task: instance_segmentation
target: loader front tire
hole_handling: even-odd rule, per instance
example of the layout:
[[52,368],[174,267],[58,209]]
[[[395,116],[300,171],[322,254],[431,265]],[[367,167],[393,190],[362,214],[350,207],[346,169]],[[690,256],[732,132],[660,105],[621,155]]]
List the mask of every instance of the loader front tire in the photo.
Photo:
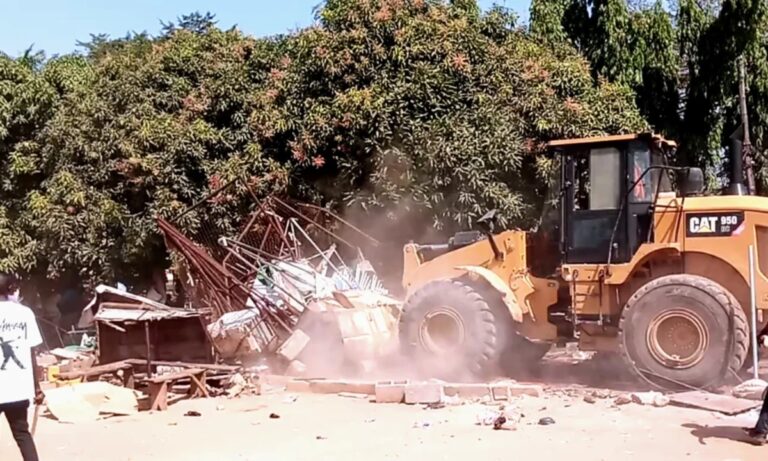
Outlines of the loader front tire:
[[472,286],[456,280],[445,280],[428,283],[410,296],[404,307],[400,322],[400,343],[404,356],[411,360],[421,373],[437,378],[460,380],[470,380],[487,377],[495,371],[506,339],[511,318],[490,303]]
[[671,389],[689,388],[711,389],[736,375],[746,359],[749,343],[749,328],[746,316],[741,306],[732,294],[718,283],[704,277],[685,274],[674,274],[654,279],[640,288],[626,303],[620,319],[620,346],[631,370],[646,381],[657,387]]

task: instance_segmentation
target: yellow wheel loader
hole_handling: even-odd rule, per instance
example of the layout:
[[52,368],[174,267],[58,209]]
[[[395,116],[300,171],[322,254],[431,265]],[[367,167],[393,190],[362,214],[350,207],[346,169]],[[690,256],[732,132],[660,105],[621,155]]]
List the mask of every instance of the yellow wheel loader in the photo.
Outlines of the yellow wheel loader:
[[712,388],[741,372],[749,352],[750,334],[749,246],[754,244],[758,322],[762,323],[762,311],[768,307],[768,198],[742,195],[741,164],[735,164],[730,195],[703,196],[704,176],[699,168],[668,167],[666,160],[675,152],[675,143],[652,133],[635,134],[553,141],[547,147],[560,165],[559,185],[539,229],[534,232],[512,230],[493,234],[494,212],[477,222],[483,231],[457,233],[447,244],[431,245],[409,244],[404,247],[404,285],[408,294],[400,324],[400,345],[416,365],[437,376],[449,379],[477,378],[525,366],[540,359],[554,343],[578,342],[580,350],[617,352],[624,358],[629,371],[660,388]]

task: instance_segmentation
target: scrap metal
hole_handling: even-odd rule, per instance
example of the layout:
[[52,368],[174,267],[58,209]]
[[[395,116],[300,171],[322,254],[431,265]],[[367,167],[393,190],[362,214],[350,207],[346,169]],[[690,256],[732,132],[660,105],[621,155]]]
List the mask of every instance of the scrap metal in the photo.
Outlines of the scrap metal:
[[[371,295],[385,296],[387,291],[360,250],[351,240],[362,240],[365,244],[378,245],[377,241],[357,228],[326,209],[312,205],[295,203],[273,196],[260,201],[245,184],[253,200],[252,211],[241,220],[243,224],[235,235],[219,235],[204,224],[212,214],[205,211],[206,204],[218,204],[216,196],[243,184],[231,182],[180,215],[175,222],[195,211],[204,218],[190,237],[169,221],[158,219],[158,225],[164,234],[167,247],[183,257],[184,269],[189,275],[187,286],[195,305],[209,307],[212,313],[207,332],[220,357],[227,360],[276,352],[297,329],[297,325],[311,323],[312,315],[307,308],[311,303],[324,302],[347,297],[340,293],[353,291],[369,294],[356,299],[367,299],[369,308],[398,303],[388,298],[384,304]],[[357,264],[348,265],[341,253],[354,256]],[[336,305],[341,309],[359,309],[356,305]],[[368,321],[383,324],[377,315],[372,315]],[[368,334],[379,329],[368,327]],[[332,309],[312,309],[325,312]],[[348,234],[340,235],[340,228]]]

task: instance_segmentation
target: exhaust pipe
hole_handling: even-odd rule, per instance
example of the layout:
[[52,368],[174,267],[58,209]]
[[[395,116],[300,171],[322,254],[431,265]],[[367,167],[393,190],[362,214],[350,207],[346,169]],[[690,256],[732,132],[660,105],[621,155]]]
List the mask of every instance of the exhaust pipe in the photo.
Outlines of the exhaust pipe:
[[731,171],[729,187],[727,191],[728,195],[748,195],[744,182],[744,176],[742,156],[743,148],[742,138],[743,134],[743,126],[740,126],[731,136],[730,155]]

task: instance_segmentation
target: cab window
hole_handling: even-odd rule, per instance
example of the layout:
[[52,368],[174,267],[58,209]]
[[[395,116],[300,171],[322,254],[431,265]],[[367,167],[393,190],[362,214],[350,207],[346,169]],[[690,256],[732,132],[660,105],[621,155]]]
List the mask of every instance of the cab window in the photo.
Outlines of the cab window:
[[618,209],[620,204],[621,177],[620,166],[621,155],[619,150],[612,147],[606,148],[594,148],[590,150],[590,165],[589,170],[590,182],[592,186],[590,190],[589,205],[589,210],[599,210]]
[[660,192],[667,192],[672,190],[669,179],[666,172],[656,169],[646,171],[653,165],[660,165],[664,162],[661,154],[655,151],[651,151],[650,147],[647,143],[639,141],[634,141],[629,144],[629,183],[627,187],[634,187],[629,194],[629,199],[631,203],[650,203],[655,200],[657,186]]

